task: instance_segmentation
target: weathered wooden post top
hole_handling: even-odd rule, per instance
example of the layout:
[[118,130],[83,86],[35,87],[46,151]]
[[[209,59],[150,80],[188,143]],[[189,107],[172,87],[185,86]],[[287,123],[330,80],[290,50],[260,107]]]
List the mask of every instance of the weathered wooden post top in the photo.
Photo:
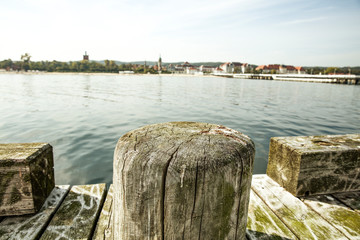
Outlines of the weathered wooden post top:
[[29,214],[35,213],[39,210],[54,187],[54,168],[52,147],[46,143],[27,143],[19,144],[15,143],[13,144],[0,144],[0,216],[7,216]]
[[115,239],[234,239],[245,239],[246,223],[253,164],[255,150],[254,145],[250,138],[237,131],[218,125],[190,122],[173,122],[146,126],[130,132],[121,137],[117,144],[114,155],[114,174],[113,178],[114,190],[113,230]]
[[277,182],[288,191],[294,195],[299,196],[334,193],[360,190],[360,134],[350,134],[346,135],[313,136],[293,137],[280,137],[272,138],[270,143],[269,160],[267,171],[267,175]]

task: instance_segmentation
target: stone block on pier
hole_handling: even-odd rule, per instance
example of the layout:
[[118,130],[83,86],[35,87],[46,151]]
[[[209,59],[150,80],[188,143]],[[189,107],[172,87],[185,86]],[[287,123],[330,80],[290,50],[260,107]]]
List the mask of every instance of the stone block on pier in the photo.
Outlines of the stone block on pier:
[[19,144],[0,144],[0,216],[7,216],[29,214],[36,213],[41,207],[55,185],[54,176],[54,168],[52,146],[46,143],[27,143]]
[[360,190],[360,134],[349,134],[347,135],[317,136],[295,137],[276,137],[271,139],[270,143],[269,160],[266,174],[295,196],[303,196]]

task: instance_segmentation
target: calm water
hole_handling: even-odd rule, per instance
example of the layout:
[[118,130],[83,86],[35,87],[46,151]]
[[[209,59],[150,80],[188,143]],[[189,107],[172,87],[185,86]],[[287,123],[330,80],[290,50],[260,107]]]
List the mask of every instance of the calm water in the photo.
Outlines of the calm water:
[[249,135],[256,144],[256,156],[254,173],[265,173],[267,162],[269,137],[280,136],[334,134],[360,133],[360,86],[291,82],[285,82],[204,77],[144,76],[36,75],[0,74],[0,143],[17,142],[50,142],[54,149],[56,184],[110,183],[112,179],[112,162],[114,148],[119,137],[131,130],[149,124],[171,121],[198,121],[225,125]]

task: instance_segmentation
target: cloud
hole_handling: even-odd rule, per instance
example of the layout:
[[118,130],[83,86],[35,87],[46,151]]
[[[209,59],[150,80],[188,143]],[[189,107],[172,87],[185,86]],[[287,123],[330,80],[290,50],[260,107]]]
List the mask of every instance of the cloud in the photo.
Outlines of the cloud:
[[317,17],[315,18],[301,19],[290,21],[280,23],[280,25],[293,25],[306,23],[310,23],[320,21],[328,18],[326,17]]

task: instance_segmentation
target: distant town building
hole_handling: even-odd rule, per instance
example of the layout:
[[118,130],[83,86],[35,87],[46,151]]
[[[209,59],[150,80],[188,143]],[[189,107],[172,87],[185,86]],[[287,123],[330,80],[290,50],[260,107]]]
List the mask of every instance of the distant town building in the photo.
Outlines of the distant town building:
[[186,73],[189,74],[194,74],[198,72],[198,69],[194,67],[187,67],[186,69]]
[[241,64],[241,73],[247,73],[251,72],[252,68],[250,67],[248,63],[245,63]]
[[83,60],[85,61],[89,61],[89,56],[85,50],[85,54],[83,56]]
[[183,64],[177,65],[175,67],[175,73],[187,73],[187,69],[193,68],[197,68],[196,67],[188,62],[184,62]]
[[227,62],[225,63],[224,63],[219,66],[223,71],[223,73],[233,73],[234,71],[234,64],[231,62]]
[[224,70],[222,68],[218,67],[214,69],[213,73],[224,73]]
[[306,72],[305,68],[304,68],[300,66],[294,68],[296,69],[298,74],[306,74]]
[[219,66],[223,71],[223,73],[242,73],[249,72],[251,70],[249,65],[247,64],[249,63],[231,62],[228,62],[224,63]]
[[199,67],[199,71],[205,73],[212,73],[215,69],[215,67],[210,66],[206,66],[202,65]]
[[157,69],[160,74],[162,70],[162,63],[161,54],[158,61],[158,69]]
[[169,64],[167,67],[167,70],[173,73],[174,71],[175,73],[175,66],[173,64]]
[[255,70],[260,71],[260,72],[265,74],[269,73],[282,74],[304,74],[306,73],[304,68],[302,67],[295,67],[291,65],[284,65],[274,64],[270,64],[268,65],[262,65],[258,66]]

